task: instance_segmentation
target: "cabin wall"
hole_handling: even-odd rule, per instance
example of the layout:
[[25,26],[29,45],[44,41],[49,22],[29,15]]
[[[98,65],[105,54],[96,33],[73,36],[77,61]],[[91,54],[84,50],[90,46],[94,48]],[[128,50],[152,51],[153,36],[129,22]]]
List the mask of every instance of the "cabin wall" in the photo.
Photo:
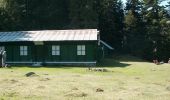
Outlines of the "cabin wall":
[[[96,42],[47,42],[46,44],[45,42],[46,48],[48,48],[46,52],[46,61],[63,61],[67,62],[68,60],[68,62],[79,61],[95,61],[96,59],[96,53],[95,55],[97,47],[96,44],[97,46]],[[78,56],[77,53],[77,45],[85,45],[86,47],[86,55],[84,56]],[[51,49],[52,51],[51,46],[54,45],[60,45],[60,56],[52,56],[51,51],[52,53]]]
[[[36,45],[32,42],[18,42],[4,43],[0,43],[0,46],[4,46],[7,54],[7,62],[85,62],[96,61],[97,41],[89,41],[83,42],[85,41],[81,41],[73,42],[75,41],[70,41],[68,42],[44,42],[44,44],[42,45]],[[85,45],[86,47],[86,55],[84,56],[78,56],[77,53],[77,45]],[[58,56],[53,56],[52,53],[52,45],[59,45],[60,47],[60,55]],[[28,46],[28,55],[26,56],[20,56],[20,46]]]

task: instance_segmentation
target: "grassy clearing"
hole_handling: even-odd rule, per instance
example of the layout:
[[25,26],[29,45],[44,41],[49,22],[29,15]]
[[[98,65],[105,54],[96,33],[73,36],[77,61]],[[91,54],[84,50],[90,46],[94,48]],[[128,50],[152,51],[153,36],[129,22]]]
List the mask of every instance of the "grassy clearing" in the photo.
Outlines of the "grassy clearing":
[[[89,71],[84,67],[56,67],[58,68],[50,67],[51,68],[43,67],[38,68],[24,67],[15,67],[8,69],[0,69],[0,100],[83,100],[141,100],[169,100],[170,96],[170,65],[166,64],[161,65],[157,65],[140,60],[135,58],[131,58],[117,58],[118,60],[111,59],[107,59],[102,62],[99,66],[105,68],[109,70],[109,72],[93,72]],[[24,75],[29,72],[34,72],[40,76],[32,77],[25,77]],[[99,88],[105,91],[102,92],[95,92]]]

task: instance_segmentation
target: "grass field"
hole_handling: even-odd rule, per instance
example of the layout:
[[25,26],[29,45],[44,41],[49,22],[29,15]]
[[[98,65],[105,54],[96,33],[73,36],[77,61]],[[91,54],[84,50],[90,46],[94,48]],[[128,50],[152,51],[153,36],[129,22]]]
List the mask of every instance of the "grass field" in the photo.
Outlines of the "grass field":
[[[0,100],[170,100],[170,64],[157,65],[143,61],[139,59],[128,57],[123,58],[115,58],[118,60],[111,59],[107,59],[102,62],[102,64],[97,65],[101,68],[105,68],[110,72],[98,72],[90,71],[85,67],[41,67],[37,68],[29,67],[18,67],[6,68],[0,69]],[[29,72],[34,72],[39,76],[27,77],[24,75]],[[104,91],[97,92],[96,89],[100,89]]]

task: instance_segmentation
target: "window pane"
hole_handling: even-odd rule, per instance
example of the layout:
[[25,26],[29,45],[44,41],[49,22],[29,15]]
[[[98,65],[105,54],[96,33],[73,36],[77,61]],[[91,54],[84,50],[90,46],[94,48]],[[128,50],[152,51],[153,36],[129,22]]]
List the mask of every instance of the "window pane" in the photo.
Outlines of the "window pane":
[[56,51],[56,55],[60,55],[60,52],[58,51]]
[[23,55],[23,51],[20,51],[20,55]]
[[28,54],[28,46],[20,46],[20,55],[23,56],[27,56]]
[[77,45],[77,55],[85,55],[85,48],[86,50],[85,46],[86,45]]
[[27,51],[24,51],[24,55],[27,56],[28,55]]
[[20,51],[23,51],[24,50],[23,46],[20,46]]
[[52,51],[55,51],[55,46],[52,46]]
[[86,55],[84,50],[83,52],[82,50],[82,55]]
[[81,50],[82,49],[80,44],[79,46],[78,44],[77,49],[77,50]]
[[56,45],[53,45],[52,48],[52,55],[60,55],[60,46]]
[[52,55],[56,55],[56,52],[54,51],[52,51]]
[[60,47],[58,46],[56,46],[56,50],[60,50]]
[[26,46],[23,47],[26,52],[28,48],[27,46]]
[[81,55],[81,51],[77,51],[77,55]]
[[85,50],[85,45],[82,45],[82,50]]

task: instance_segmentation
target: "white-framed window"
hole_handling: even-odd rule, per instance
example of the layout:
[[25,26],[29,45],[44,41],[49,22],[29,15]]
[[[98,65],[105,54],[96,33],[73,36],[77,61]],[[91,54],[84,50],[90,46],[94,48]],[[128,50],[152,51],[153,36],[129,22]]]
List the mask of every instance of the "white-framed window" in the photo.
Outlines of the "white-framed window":
[[54,56],[58,55],[59,57],[60,53],[60,46],[58,45],[52,45],[52,55]]
[[85,45],[77,45],[77,55],[86,55],[86,49]]
[[28,46],[20,46],[20,55],[23,56],[27,56],[28,54]]
[[5,47],[4,46],[0,46],[0,51],[3,50],[1,51],[5,51]]

